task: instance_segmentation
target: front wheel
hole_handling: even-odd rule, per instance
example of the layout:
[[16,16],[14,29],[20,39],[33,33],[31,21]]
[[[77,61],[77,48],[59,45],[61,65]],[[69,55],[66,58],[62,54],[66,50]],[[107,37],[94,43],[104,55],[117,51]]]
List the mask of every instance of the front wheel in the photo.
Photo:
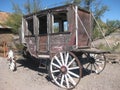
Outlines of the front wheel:
[[63,88],[71,89],[75,87],[79,82],[81,78],[82,74],[82,68],[80,62],[76,56],[71,52],[63,51],[64,52],[60,52],[55,55],[52,59],[50,63],[50,73],[52,78],[54,82],[54,83]]

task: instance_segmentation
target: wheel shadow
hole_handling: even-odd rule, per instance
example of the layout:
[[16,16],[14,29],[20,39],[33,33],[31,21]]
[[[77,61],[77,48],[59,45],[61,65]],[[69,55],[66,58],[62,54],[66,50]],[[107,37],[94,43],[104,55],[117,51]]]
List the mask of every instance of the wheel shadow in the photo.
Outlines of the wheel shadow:
[[[18,63],[17,68],[21,67],[25,68],[29,68],[30,69],[38,72],[38,75],[43,76],[45,74],[46,75],[45,78],[49,81],[51,81],[52,80],[49,74],[49,70],[46,68],[47,69],[43,68],[45,69],[39,67],[40,65],[40,61],[45,61],[40,59],[39,59],[32,57],[30,58],[23,58],[16,60],[16,63]],[[91,74],[91,71],[87,70],[83,68],[82,69],[82,78],[85,78],[83,77]],[[81,63],[82,65],[86,63],[88,62],[83,62],[87,60],[83,60]]]
[[90,73],[95,73],[93,71],[91,72],[92,71],[85,68],[84,67],[85,63],[86,64],[90,62],[86,59],[88,58],[80,58],[80,60],[82,67],[82,78],[86,76],[92,74]]
[[91,74],[91,71],[84,68],[82,70],[82,78],[84,78],[86,76]]
[[24,58],[16,60],[16,63],[18,63],[17,68],[21,67],[25,68],[29,68],[30,69],[38,72],[38,75],[42,75],[41,76],[43,75],[39,73],[47,74],[48,72],[47,68],[41,68],[39,67],[40,63],[40,59],[37,59],[33,57],[31,58]]

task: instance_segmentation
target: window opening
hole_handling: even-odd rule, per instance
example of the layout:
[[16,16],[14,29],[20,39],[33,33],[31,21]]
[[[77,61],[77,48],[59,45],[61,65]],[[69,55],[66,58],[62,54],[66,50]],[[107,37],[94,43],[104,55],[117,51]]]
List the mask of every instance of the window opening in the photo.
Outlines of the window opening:
[[39,18],[39,34],[47,34],[47,16],[42,16],[37,18]]
[[64,32],[67,32],[68,30],[68,22],[66,21],[64,21]]
[[54,15],[53,13],[54,19],[53,27],[54,27],[52,34],[53,33],[66,32],[68,31],[68,24],[67,17],[67,13],[55,13]]
[[33,18],[29,19],[27,19],[28,27],[28,35],[34,35],[34,29],[33,22]]
[[58,22],[54,22],[54,32],[52,33],[58,33],[59,31],[59,23]]

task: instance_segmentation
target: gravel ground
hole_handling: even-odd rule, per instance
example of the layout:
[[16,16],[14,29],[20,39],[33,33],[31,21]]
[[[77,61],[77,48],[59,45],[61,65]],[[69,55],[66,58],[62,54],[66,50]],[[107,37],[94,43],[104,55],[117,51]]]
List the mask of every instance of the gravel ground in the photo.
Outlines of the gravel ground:
[[[8,61],[6,59],[2,58],[0,58],[0,90],[49,90],[63,90],[63,89],[55,85],[50,81],[49,82],[49,78],[47,78],[47,74],[45,73],[42,75],[41,76],[40,69],[36,68],[35,67],[32,63],[32,65],[24,60],[19,61],[17,64],[17,71],[13,72],[8,69]],[[105,69],[101,74],[97,75],[93,73],[94,74],[91,74],[83,76],[77,87],[74,89],[72,90],[120,90],[120,64],[116,63],[115,64],[109,63],[108,62]]]

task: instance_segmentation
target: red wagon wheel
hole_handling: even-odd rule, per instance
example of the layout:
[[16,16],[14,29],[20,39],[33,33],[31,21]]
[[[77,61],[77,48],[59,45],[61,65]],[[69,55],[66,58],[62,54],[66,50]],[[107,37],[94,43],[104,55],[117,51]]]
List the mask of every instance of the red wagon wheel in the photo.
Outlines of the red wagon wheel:
[[59,86],[63,88],[65,88],[70,89],[75,87],[79,82],[81,78],[82,74],[82,70],[81,65],[78,59],[72,52],[68,52],[64,51],[65,52],[60,52],[53,57],[50,64],[50,71],[52,78],[54,82],[55,83]]
[[101,73],[104,69],[106,65],[106,59],[104,55],[105,54],[100,54],[86,53],[88,54],[83,54],[82,57],[85,58],[86,58],[86,64],[85,62],[83,66],[85,70],[92,73],[93,72],[97,73],[97,74]]

